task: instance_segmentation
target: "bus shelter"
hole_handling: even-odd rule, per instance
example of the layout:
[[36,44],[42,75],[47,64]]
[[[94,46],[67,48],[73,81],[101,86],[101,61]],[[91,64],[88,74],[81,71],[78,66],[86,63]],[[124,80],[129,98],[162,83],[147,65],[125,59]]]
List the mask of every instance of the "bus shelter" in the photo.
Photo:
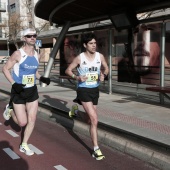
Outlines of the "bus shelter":
[[[158,21],[158,20],[162,21],[161,42],[161,64],[160,69],[161,67],[160,73],[161,72],[160,84],[163,88],[164,84],[164,66],[165,36],[165,32],[166,22],[170,17],[169,15],[145,20],[138,20],[136,16],[137,14],[151,11],[156,10],[168,8],[170,5],[170,1],[166,0],[137,0],[139,1],[133,0],[129,1],[125,0],[105,0],[107,1],[98,0],[97,3],[95,1],[87,0],[39,0],[35,7],[35,15],[40,18],[47,20],[53,25],[54,23],[58,27],[63,27],[54,46],[49,59],[44,75],[45,77],[49,77],[52,66],[56,55],[64,38],[68,31],[70,27],[76,26],[84,24],[98,22],[98,21],[110,19],[112,21],[113,27],[119,31],[123,29],[135,28],[138,24],[147,22],[152,21]],[[109,54],[109,68],[111,74],[111,68],[112,66],[111,61],[112,51],[110,47]],[[112,85],[112,79],[110,74],[109,76],[109,93],[111,93]],[[110,39],[110,45],[112,45],[111,38]],[[110,31],[110,37],[112,36]],[[45,84],[42,85],[45,86]]]

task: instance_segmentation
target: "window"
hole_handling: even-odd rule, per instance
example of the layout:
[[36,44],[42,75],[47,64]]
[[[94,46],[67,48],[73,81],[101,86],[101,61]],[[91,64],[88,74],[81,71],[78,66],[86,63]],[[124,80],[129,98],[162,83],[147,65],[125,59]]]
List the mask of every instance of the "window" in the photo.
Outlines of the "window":
[[29,28],[33,27],[32,26],[32,21],[29,21]]
[[16,8],[15,4],[16,3],[10,5],[10,12],[12,13],[16,12]]

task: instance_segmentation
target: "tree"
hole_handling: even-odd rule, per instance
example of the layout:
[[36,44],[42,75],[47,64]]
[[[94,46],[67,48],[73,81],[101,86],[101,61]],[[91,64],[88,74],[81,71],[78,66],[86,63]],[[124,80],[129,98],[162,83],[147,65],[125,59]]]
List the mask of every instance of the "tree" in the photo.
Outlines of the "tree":
[[22,8],[26,8],[25,9],[27,13],[27,18],[29,23],[29,27],[31,27],[35,29],[38,35],[42,30],[46,29],[45,30],[47,29],[48,30],[50,26],[50,23],[47,21],[40,19],[36,17],[35,18],[34,11],[34,1],[28,0],[24,1],[26,0],[23,0],[22,3]]
[[20,16],[21,15],[16,13],[14,14],[9,14],[9,26],[8,24],[9,28],[9,36],[8,34],[9,38],[9,41],[14,43],[14,44],[17,50],[19,48],[18,43],[20,40],[20,38],[19,33],[23,30],[25,26],[22,26],[23,21],[24,23],[24,18]]
[[9,38],[9,42],[15,43],[14,44],[17,50],[19,48],[19,44],[21,41],[22,34],[21,36],[22,30],[23,30],[27,28],[34,28],[37,32],[38,35],[42,30],[46,29],[44,28],[48,29],[50,25],[49,22],[46,21],[41,19],[36,18],[34,14],[34,8],[33,1],[31,0],[22,0],[20,6],[21,11],[16,11],[11,13],[10,11],[8,15],[9,16],[9,20],[7,24],[9,29],[8,30],[7,37]]
[[165,15],[167,14],[165,13],[169,13],[168,10],[169,12],[169,8],[165,8],[167,9],[163,9],[151,11],[143,13],[138,14],[137,16],[139,20],[144,19],[146,19],[160,16]]

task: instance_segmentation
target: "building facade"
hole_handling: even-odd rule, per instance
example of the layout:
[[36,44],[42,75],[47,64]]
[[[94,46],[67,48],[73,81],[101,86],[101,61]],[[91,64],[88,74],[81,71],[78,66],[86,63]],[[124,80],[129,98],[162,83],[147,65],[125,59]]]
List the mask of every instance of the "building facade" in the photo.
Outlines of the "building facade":
[[7,34],[6,32],[8,19],[7,4],[6,0],[1,0],[0,3],[0,56],[2,56],[3,57],[8,55],[7,48]]

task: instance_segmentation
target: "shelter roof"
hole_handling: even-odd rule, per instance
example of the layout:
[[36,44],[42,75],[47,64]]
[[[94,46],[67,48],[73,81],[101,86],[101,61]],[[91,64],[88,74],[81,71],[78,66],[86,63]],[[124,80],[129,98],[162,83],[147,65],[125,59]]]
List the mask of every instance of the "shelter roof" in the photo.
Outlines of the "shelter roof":
[[39,0],[36,5],[35,8],[35,15],[40,18],[47,20],[58,25],[59,26],[64,25],[66,21],[71,21],[73,27],[74,26],[88,23],[93,22],[97,22],[97,21],[109,19],[109,16],[112,15],[122,13],[123,11],[127,11],[127,12],[132,10],[136,13],[148,12],[149,11],[161,9],[170,7],[170,0]]

